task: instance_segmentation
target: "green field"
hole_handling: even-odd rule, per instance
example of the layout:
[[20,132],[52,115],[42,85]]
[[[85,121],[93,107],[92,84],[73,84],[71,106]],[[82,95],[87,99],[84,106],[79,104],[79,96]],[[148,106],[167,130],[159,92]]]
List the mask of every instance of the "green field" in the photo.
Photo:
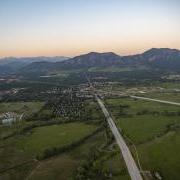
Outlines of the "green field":
[[[77,173],[77,169],[84,163],[88,163],[91,156],[92,152],[99,149],[99,151],[102,155],[99,156],[88,169],[87,172],[93,176],[97,176],[97,172],[101,170],[104,171],[104,170],[109,171],[113,174],[113,180],[119,179],[126,180],[130,180],[123,160],[121,156],[117,147],[103,148],[106,143],[106,136],[104,131],[102,131],[91,137],[83,143],[77,147],[68,152],[65,152],[51,158],[37,162],[38,161],[31,162],[25,165],[15,168],[4,173],[0,175],[1,180],[12,179],[24,179],[28,177],[28,179],[33,180],[39,179],[41,178],[46,180],[57,179],[65,180],[68,179],[74,179]],[[4,167],[10,167],[34,159],[34,157],[31,152],[36,153],[35,154],[39,153],[44,149],[58,145],[63,146],[67,144],[77,140],[92,132],[96,127],[93,125],[89,125],[82,123],[71,123],[63,125],[51,126],[36,128],[31,134],[26,137],[12,138],[8,140],[3,144],[6,146],[5,149],[0,152],[1,158],[1,162],[0,171]],[[66,134],[71,132],[71,135]],[[115,153],[113,156],[113,151]]]
[[179,89],[180,88],[180,84],[177,80],[177,82],[169,82],[161,83],[160,86],[164,88],[171,89]]
[[[0,166],[0,170],[14,166],[21,164],[28,161],[32,161],[38,155],[42,153],[47,149],[57,147],[62,147],[77,141],[90,134],[97,128],[95,125],[90,125],[83,123],[69,123],[67,124],[55,125],[36,128],[29,132],[25,134],[21,135],[17,135],[13,137],[6,140],[1,140],[0,143],[1,148],[0,151],[0,158],[1,162]],[[8,173],[3,173],[0,177],[2,179],[7,179],[4,177],[8,177],[17,176],[17,179],[21,179],[22,177],[27,176],[27,173],[32,171],[37,162],[31,162],[18,168],[8,171]],[[78,167],[72,164],[73,167],[76,168]],[[80,154],[81,150],[76,154]],[[25,171],[25,173],[21,172]],[[26,170],[23,169],[26,168]]]
[[22,129],[33,124],[33,123],[32,121],[26,122],[28,121],[22,121],[14,123],[12,125],[8,126],[1,126],[0,129],[0,141],[1,143],[1,139],[2,139],[16,133],[20,133],[18,132],[22,131]]
[[145,170],[158,171],[164,179],[171,180],[179,180],[180,165],[179,163],[180,155],[179,150],[180,152],[180,131],[176,131],[178,132],[171,132],[159,138],[156,138],[154,141],[138,146],[138,151],[140,156],[140,160],[142,164],[143,169]]
[[56,125],[50,126],[37,128],[33,129],[32,134],[20,138],[16,143],[18,147],[29,153],[37,154],[41,153],[46,149],[51,147],[55,147],[64,146],[78,140],[78,139],[87,135],[97,128],[96,127],[91,125],[89,125],[82,123],[70,123],[66,124]]
[[179,117],[169,117],[159,116],[155,117],[151,115],[143,115],[141,116],[136,116],[129,118],[121,118],[117,119],[117,125],[122,128],[126,135],[127,136],[136,144],[142,143],[153,139],[157,137],[162,135],[162,134],[166,133],[167,129],[167,126],[173,124],[179,124],[180,122],[180,121]]
[[[70,153],[65,153],[55,158],[52,158],[45,161],[35,170],[31,176],[30,180],[37,180],[41,178],[46,180],[57,179],[65,180],[68,179],[73,179],[76,175],[77,168],[84,162],[85,162],[89,155],[94,149],[99,148],[105,143],[104,138],[105,140],[105,136],[104,132],[101,132],[91,138],[83,144],[69,152]],[[117,179],[126,180],[130,180],[130,178],[127,171],[122,158],[118,150],[114,156],[112,156],[112,151],[106,151],[103,156],[99,158],[93,163],[93,167],[87,170],[90,172],[94,169],[100,167],[104,169],[110,170],[113,175],[112,180],[119,180]],[[91,179],[100,179],[96,177]]]
[[164,104],[156,102],[140,100],[138,100],[130,98],[117,98],[115,99],[110,99],[106,100],[106,104],[110,106],[111,110],[118,113],[121,105],[128,105],[129,107],[130,108],[126,108],[125,111],[130,114],[136,114],[137,112],[141,112],[142,110],[146,110],[150,112],[162,112],[166,111],[175,112],[179,111],[180,109],[178,106],[174,106],[166,104]]
[[[142,95],[150,98],[155,98],[157,99],[169,101],[178,102],[180,103],[180,83],[178,82],[169,83],[171,82],[165,82],[167,83],[162,83],[152,84],[154,85],[149,87],[151,88],[155,88],[159,87],[164,89],[153,91],[155,92],[148,92],[148,86],[147,89],[147,93]],[[139,94],[137,94],[140,96],[143,94]]]
[[[45,104],[42,102],[9,102],[5,103],[0,103],[0,115],[4,114],[3,113],[11,112],[18,113],[16,114],[21,115],[23,112],[26,118],[27,117],[28,117],[34,113],[38,112],[43,106]],[[15,123],[10,126],[5,126],[1,128],[0,126],[0,138],[2,138],[10,135],[14,133],[23,130],[21,129],[32,124],[33,122],[20,121]]]
[[165,93],[150,93],[145,96],[146,97],[153,98],[161,100],[170,101],[180,103],[180,92],[173,92],[169,93],[167,92]]
[[[33,118],[23,122],[14,124],[8,127],[0,127],[0,171],[5,168],[14,167],[0,174],[0,179],[5,180],[16,180],[23,179],[36,180],[40,179],[49,180],[57,179],[66,180],[72,180],[76,177],[85,175],[89,179],[99,180],[106,179],[119,180],[117,179],[130,180],[124,161],[108,127],[103,115],[95,101],[87,100],[85,104],[86,109],[83,118],[75,122],[62,121],[58,121],[53,125],[48,125],[49,122],[60,119],[42,119],[43,112],[45,117],[52,112],[48,109],[42,109],[44,103],[38,102],[31,102],[1,103],[0,113],[11,111],[19,113],[25,112],[30,115],[39,110],[39,118],[35,113],[36,119],[32,122]],[[136,146],[140,161],[143,170],[150,171],[153,176],[157,171],[163,179],[172,180],[178,180],[180,168],[179,160],[180,142],[180,107],[160,103],[141,100],[137,100],[126,97],[123,98],[105,98],[104,102],[122,133],[136,160],[137,160],[136,153],[133,148],[132,143]],[[45,159],[41,158],[49,150],[66,147],[79,141],[85,137],[93,133],[98,127],[103,127],[103,129],[76,146],[70,146],[71,148],[48,157]],[[169,93],[148,93],[149,96],[175,101],[177,94]],[[40,127],[35,127],[26,131],[21,132],[22,128],[40,123]],[[14,132],[16,133],[13,136],[3,140],[3,138]],[[113,176],[110,178],[110,173]],[[25,161],[26,164],[22,165]]]
[[124,134],[125,139],[129,143],[133,142],[136,146],[140,159],[141,164],[144,170],[151,171],[151,173],[157,172],[165,179],[169,180],[173,179],[174,180],[179,179],[179,175],[180,165],[178,162],[180,158],[178,154],[180,150],[180,140],[179,142],[180,134],[180,116],[178,113],[180,110],[180,108],[177,106],[168,105],[155,102],[151,102],[139,100],[135,100],[127,98],[119,98],[117,99],[106,99],[105,101],[107,106],[110,110],[113,116],[116,120],[117,125],[121,128]]
[[50,126],[46,126],[33,129],[32,131],[22,136],[15,137],[8,140],[9,142],[7,143],[12,143],[20,150],[31,155],[36,155],[40,154],[46,149],[53,147],[59,147],[67,145],[73,142],[78,140],[78,139],[87,135],[97,128],[96,127],[96,126],[84,124],[85,123],[67,123],[69,124],[54,125]]
[[104,133],[100,133],[92,137],[87,141],[80,146],[74,149],[68,153],[63,153],[63,154],[53,158],[46,160],[42,163],[40,165],[37,170],[34,171],[33,176],[32,174],[30,180],[37,180],[41,178],[46,180],[57,179],[65,180],[68,179],[73,179],[73,176],[75,176],[76,171],[81,162],[87,158],[90,151],[96,147],[97,147],[101,146],[104,142]]
[[41,107],[45,104],[42,102],[10,102],[6,103],[0,103],[0,113],[13,112],[20,114],[21,113],[26,113],[28,115],[33,113],[36,112],[41,109]]

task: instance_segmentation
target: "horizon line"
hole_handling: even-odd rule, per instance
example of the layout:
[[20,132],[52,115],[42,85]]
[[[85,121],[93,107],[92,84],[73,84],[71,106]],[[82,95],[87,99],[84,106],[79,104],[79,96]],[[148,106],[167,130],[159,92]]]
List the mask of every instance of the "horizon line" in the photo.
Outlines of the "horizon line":
[[162,47],[151,47],[153,48],[149,48],[145,50],[142,50],[141,53],[132,53],[132,54],[130,53],[126,55],[122,55],[113,51],[101,51],[103,52],[97,51],[90,51],[86,53],[84,52],[85,53],[81,53],[77,55],[72,56],[58,55],[47,55],[49,56],[43,55],[39,55],[35,56],[37,55],[29,56],[0,56],[0,60],[8,58],[20,58],[18,59],[23,58],[38,58],[42,57],[40,58],[45,57],[45,58],[48,57],[59,57],[70,58],[68,59],[73,58],[78,56],[85,55],[91,53],[101,53],[99,54],[108,53],[113,53],[119,56],[131,56],[141,54],[152,49],[167,49],[176,50],[180,51],[180,49],[176,48]]

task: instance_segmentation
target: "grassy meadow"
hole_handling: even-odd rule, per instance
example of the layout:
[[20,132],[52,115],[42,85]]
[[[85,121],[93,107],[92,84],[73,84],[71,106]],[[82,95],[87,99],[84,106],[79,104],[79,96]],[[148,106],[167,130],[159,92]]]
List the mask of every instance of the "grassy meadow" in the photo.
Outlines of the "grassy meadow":
[[[143,170],[149,171],[152,173],[158,172],[162,178],[169,180],[179,180],[179,174],[180,166],[178,162],[179,158],[180,144],[179,137],[180,139],[180,116],[179,114],[180,108],[177,106],[168,105],[155,102],[151,102],[139,100],[135,100],[128,98],[118,98],[116,99],[105,99],[106,105],[110,110],[112,115],[115,119],[118,126],[122,131],[127,142],[131,145],[131,143],[135,144],[137,149],[140,160]],[[132,152],[135,153],[133,149],[132,148]]]

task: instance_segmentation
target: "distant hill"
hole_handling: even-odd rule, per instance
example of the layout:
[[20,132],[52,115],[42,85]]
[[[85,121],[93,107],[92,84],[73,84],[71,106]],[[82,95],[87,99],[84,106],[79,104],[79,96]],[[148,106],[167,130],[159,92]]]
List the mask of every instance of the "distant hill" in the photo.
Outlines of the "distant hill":
[[31,63],[42,62],[54,62],[52,63],[57,62],[59,62],[64,61],[70,58],[61,56],[56,56],[54,57],[23,57],[19,58],[11,57],[1,58],[0,61],[0,74],[14,73],[26,66],[30,65]]
[[[142,67],[153,70],[157,69],[167,71],[180,71],[180,51],[175,49],[161,48],[153,48],[143,53],[135,55],[127,56],[120,56],[112,52],[102,53],[93,52],[68,59],[62,59],[58,57],[50,58],[45,57],[29,59],[28,64],[24,64],[28,61],[23,59],[24,66],[18,65],[19,61],[15,61],[11,62],[11,66],[5,66],[12,69],[15,65],[20,67],[17,73],[24,74],[29,74],[33,73],[39,75],[51,73],[64,70],[76,70],[80,69],[83,70],[87,70],[91,68],[128,68],[135,67],[139,68]],[[14,65],[13,62],[17,62]]]
[[40,61],[49,62],[58,62],[63,61],[69,59],[69,57],[60,56],[48,57],[42,56],[38,56],[40,57],[19,57],[21,58],[12,57],[0,58],[0,65],[6,65],[10,63],[21,62],[21,63],[25,63],[29,64],[33,62],[42,62]]
[[162,48],[160,49],[153,48],[148,51],[147,51],[142,55],[144,59],[144,61],[147,61],[149,66],[153,68],[160,69],[162,69],[171,71],[180,71],[180,51],[175,49]]
[[78,56],[71,59],[68,60],[70,61],[65,61],[61,63],[63,66],[67,66],[67,68],[83,68],[96,67],[100,67],[113,66],[119,64],[121,61],[121,57],[118,55],[112,52],[103,53],[91,52],[90,53]]
[[104,53],[90,52],[90,53],[78,56],[75,57],[61,62],[52,63],[48,62],[38,62],[32,63],[22,69],[22,73],[26,74],[33,73],[41,74],[45,74],[49,72],[65,70],[73,70],[82,69],[87,70],[88,68],[95,67],[108,67],[118,65],[121,61],[121,57],[112,52]]
[[167,70],[174,70],[172,71],[180,70],[180,51],[175,49],[163,48],[153,48],[141,54],[130,56],[124,56],[123,59],[125,61],[130,65],[143,65],[149,68]]

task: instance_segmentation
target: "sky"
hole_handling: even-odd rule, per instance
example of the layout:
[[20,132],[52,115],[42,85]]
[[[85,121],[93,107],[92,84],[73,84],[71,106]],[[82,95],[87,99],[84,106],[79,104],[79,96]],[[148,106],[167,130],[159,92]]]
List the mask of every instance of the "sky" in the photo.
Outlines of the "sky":
[[164,47],[180,49],[180,0],[0,0],[0,57],[13,56],[19,57],[23,56],[56,56],[61,55],[70,57],[94,51],[101,52],[114,52],[120,55],[126,55],[140,53],[153,47]]

